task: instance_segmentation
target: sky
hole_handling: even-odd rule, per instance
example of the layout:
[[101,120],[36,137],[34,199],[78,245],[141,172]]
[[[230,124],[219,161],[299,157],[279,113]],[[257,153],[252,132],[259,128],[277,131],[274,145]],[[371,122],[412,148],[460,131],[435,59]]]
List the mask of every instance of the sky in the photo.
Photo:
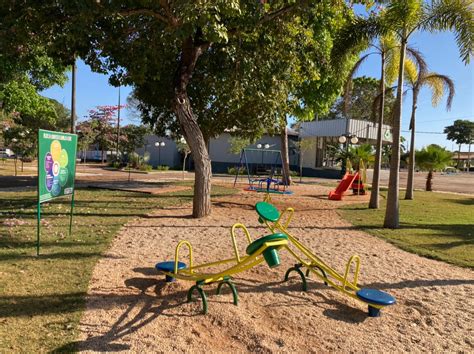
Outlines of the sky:
[[[418,98],[416,148],[435,143],[453,151],[457,150],[457,146],[446,139],[446,135],[442,134],[444,127],[452,124],[455,119],[466,119],[474,121],[474,64],[464,65],[460,59],[458,50],[452,33],[447,32],[434,34],[425,32],[417,32],[411,38],[408,44],[422,52],[431,71],[450,76],[454,80],[456,92],[451,110],[446,112],[446,102],[445,98],[435,109],[431,104],[431,95],[429,89],[423,88]],[[118,89],[109,85],[107,75],[93,73],[84,62],[78,60],[76,79],[76,104],[77,116],[81,119],[87,116],[88,110],[100,105],[118,105]],[[44,96],[55,99],[70,109],[71,85],[70,80],[63,87],[57,86],[52,87],[42,92]],[[380,56],[372,55],[363,65],[356,76],[370,76],[380,78]],[[403,103],[402,134],[409,142],[408,128],[411,112],[411,94],[407,93]],[[125,124],[130,122],[138,124],[139,120],[126,108],[121,115]],[[132,89],[131,87],[121,87],[121,104],[125,103]],[[467,146],[462,149],[467,151]]]

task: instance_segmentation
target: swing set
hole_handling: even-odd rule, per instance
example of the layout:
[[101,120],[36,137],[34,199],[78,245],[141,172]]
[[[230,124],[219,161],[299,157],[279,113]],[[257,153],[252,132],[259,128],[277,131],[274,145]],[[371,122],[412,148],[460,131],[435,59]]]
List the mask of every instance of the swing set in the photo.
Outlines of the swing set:
[[248,181],[248,185],[244,190],[260,193],[273,194],[294,194],[288,189],[288,185],[284,182],[288,179],[283,168],[281,150],[256,149],[252,148],[245,148],[241,150],[239,164],[234,181],[234,188],[236,184],[239,176],[242,170],[242,175],[247,174]]

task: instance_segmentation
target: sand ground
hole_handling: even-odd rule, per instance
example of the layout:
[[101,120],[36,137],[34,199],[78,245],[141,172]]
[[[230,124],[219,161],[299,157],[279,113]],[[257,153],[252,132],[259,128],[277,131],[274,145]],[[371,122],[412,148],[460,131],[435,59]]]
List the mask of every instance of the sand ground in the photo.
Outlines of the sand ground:
[[[173,259],[175,246],[181,239],[189,240],[193,246],[195,263],[233,257],[230,228],[234,222],[241,222],[248,226],[253,239],[269,233],[258,223],[253,206],[263,196],[244,192],[237,195],[213,200],[213,215],[199,220],[190,218],[191,206],[158,210],[147,218],[132,221],[122,229],[104,258],[96,265],[90,285],[86,310],[81,321],[79,348],[84,351],[179,352],[242,351],[258,352],[397,351],[474,352],[474,272],[405,252],[381,240],[353,228],[339,216],[336,207],[340,204],[326,200],[328,188],[320,186],[297,186],[293,197],[274,197],[274,204],[281,208],[291,206],[295,207],[295,216],[290,228],[293,234],[341,273],[351,255],[358,254],[362,261],[359,282],[360,286],[378,288],[396,296],[397,304],[384,310],[381,318],[368,318],[365,305],[326,286],[320,281],[310,279],[307,293],[301,290],[301,283],[295,276],[286,283],[282,282],[285,270],[296,262],[287,253],[281,252],[282,266],[271,269],[263,264],[234,277],[239,295],[239,305],[235,306],[228,288],[221,296],[215,295],[216,285],[205,287],[209,302],[209,314],[201,315],[201,302],[186,303],[186,292],[192,284],[181,281],[167,284],[154,268],[155,262]],[[243,236],[239,241],[240,252],[244,255],[246,243]],[[362,197],[348,197],[344,203],[360,201]]]

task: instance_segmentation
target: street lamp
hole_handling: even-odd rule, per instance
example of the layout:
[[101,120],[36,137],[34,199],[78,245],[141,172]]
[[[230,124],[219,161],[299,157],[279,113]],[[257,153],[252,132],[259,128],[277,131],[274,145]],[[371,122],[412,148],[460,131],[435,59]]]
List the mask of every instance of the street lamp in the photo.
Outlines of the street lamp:
[[261,165],[262,163],[262,170],[264,167],[264,149],[268,149],[270,148],[270,144],[267,143],[263,144],[260,143],[256,145],[257,149],[262,149],[262,160]]
[[[346,152],[348,152],[349,148],[349,144],[356,144],[358,143],[358,139],[356,135],[346,134],[345,135],[341,135],[338,139],[339,143],[344,144],[346,144]],[[341,169],[341,174],[344,176],[346,172],[346,161],[347,160],[343,159]]]
[[166,145],[164,141],[158,141],[154,144],[158,149],[159,155],[158,166],[160,166],[161,162],[161,149],[165,147],[165,145]]

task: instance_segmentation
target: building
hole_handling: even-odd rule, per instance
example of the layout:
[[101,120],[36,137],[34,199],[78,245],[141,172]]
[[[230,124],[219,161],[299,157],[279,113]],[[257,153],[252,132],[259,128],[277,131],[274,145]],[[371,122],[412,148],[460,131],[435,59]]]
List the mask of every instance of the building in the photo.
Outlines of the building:
[[[216,138],[210,140],[209,147],[209,153],[211,161],[213,173],[226,173],[229,167],[239,166],[240,161],[240,153],[235,154],[231,152],[231,134],[225,133]],[[270,165],[274,165],[281,166],[281,161],[275,161],[275,155],[270,153],[265,153],[265,146],[268,146],[268,150],[281,150],[281,140],[280,136],[275,136],[265,135],[254,143],[248,146],[249,149],[256,149],[247,154],[248,162],[253,164]],[[298,141],[298,133],[292,129],[287,128],[289,151],[290,169],[296,171],[299,162],[299,158],[295,143]],[[256,147],[260,145],[260,150]]]
[[474,161],[474,152],[461,152],[455,151],[454,150],[452,159],[453,161],[453,165],[461,170],[463,170],[467,171],[468,163],[470,160],[469,169],[470,172],[473,168]]
[[[377,132],[377,128],[378,124],[363,120],[347,119],[326,120],[317,120],[309,122],[304,122],[300,124],[299,135],[302,140],[310,139],[315,143],[303,153],[303,175],[328,178],[339,178],[341,169],[336,163],[334,156],[331,152],[330,146],[337,146],[340,144],[339,139],[343,135],[349,142],[352,137],[357,137],[358,144],[363,143],[376,144]],[[383,144],[391,144],[392,140],[392,136],[391,127],[383,124],[382,128]]]

